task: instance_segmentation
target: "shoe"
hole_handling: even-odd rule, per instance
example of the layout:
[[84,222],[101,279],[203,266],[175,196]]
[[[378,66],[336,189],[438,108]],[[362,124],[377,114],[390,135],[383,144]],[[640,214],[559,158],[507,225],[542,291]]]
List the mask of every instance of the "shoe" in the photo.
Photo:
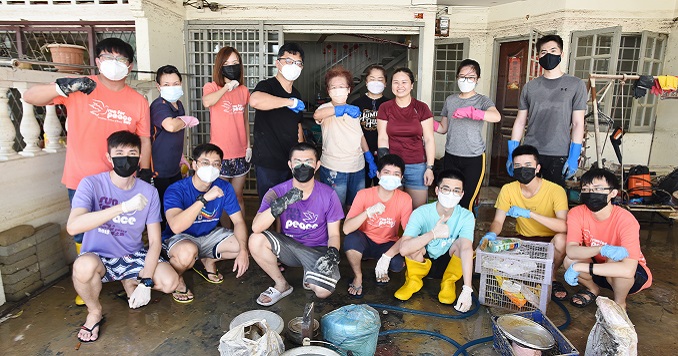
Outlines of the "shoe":
[[406,267],[407,265],[405,284],[393,294],[398,299],[404,301],[409,300],[413,294],[419,291],[423,286],[422,278],[428,274],[432,264],[430,259],[424,259],[424,262],[419,262],[405,257]]
[[99,331],[96,339],[92,340],[84,340],[79,337],[78,338],[79,341],[85,343],[94,342],[98,340],[100,338],[101,334],[101,327],[102,325],[105,321],[105,317],[102,317],[102,319],[91,327],[92,328],[88,328],[83,324],[81,327],[81,329],[86,331],[90,333],[90,335],[92,334],[95,328],[99,328]]
[[[256,301],[259,305],[266,306],[270,306],[276,303],[281,299],[292,293],[293,287],[290,286],[288,289],[282,292],[279,291],[273,287],[269,287],[266,291],[262,292]],[[260,301],[261,296],[266,296],[272,299],[268,302],[264,302]]]
[[84,306],[85,304],[84,300],[78,295],[77,294],[74,301],[75,305],[80,306]]
[[441,282],[441,289],[438,295],[439,302],[445,304],[452,304],[456,299],[456,282],[463,276],[461,259],[455,255],[453,255],[444,272]]

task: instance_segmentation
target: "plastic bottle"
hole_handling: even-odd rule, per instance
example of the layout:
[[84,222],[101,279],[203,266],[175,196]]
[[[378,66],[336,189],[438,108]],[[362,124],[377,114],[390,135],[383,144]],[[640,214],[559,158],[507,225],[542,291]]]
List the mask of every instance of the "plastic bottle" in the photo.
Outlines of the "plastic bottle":
[[510,238],[504,239],[498,239],[493,241],[489,241],[484,249],[484,251],[493,253],[512,250],[519,248],[520,244],[520,239]]

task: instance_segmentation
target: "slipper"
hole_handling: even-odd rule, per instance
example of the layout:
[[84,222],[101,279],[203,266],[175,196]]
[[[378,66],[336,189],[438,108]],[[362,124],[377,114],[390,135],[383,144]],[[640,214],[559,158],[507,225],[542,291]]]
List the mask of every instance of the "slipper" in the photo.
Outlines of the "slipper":
[[[558,281],[553,281],[552,284],[552,292],[551,296],[555,299],[561,301],[565,300],[568,298],[569,294],[562,283]],[[560,293],[564,292],[566,294],[562,297],[558,297],[557,298],[556,293]]]
[[[175,290],[172,294],[173,301],[183,304],[187,304],[192,302],[194,298],[194,296],[193,295],[189,295],[189,290],[186,286],[186,290],[182,292],[183,291]],[[182,299],[177,297],[177,295],[180,296],[185,296],[186,299]]]
[[105,321],[105,317],[102,317],[99,322],[95,323],[91,328],[87,328],[84,324],[81,327],[81,329],[86,331],[90,333],[90,335],[92,335],[95,328],[99,328],[99,331],[96,339],[92,340],[84,340],[79,337],[78,338],[79,341],[85,343],[94,342],[98,340],[100,338],[101,334],[101,327],[102,325]]
[[[256,301],[259,305],[266,306],[270,306],[276,303],[281,299],[287,296],[292,293],[294,287],[290,286],[290,288],[283,292],[279,291],[273,287],[269,287],[266,291],[262,292],[259,297]],[[265,303],[260,301],[261,296],[268,296],[271,300]]]
[[277,264],[280,271],[281,272],[285,272],[285,266],[280,262],[277,263]]
[[356,290],[356,293],[360,293],[358,294],[351,294],[350,292],[348,293],[351,298],[356,299],[362,299],[364,295],[363,286],[355,286],[354,284],[350,283],[348,288],[352,288]]
[[[596,300],[597,296],[590,291],[586,289],[581,289],[570,298],[570,303],[576,307],[580,308],[584,308],[592,303]],[[582,302],[580,303],[576,303],[575,300]],[[588,299],[585,297],[588,296]]]
[[205,266],[201,264],[202,265],[198,266],[194,265],[193,269],[196,273],[202,277],[208,282],[214,284],[219,284],[223,283],[224,280],[223,275],[220,279],[216,280],[210,279],[209,276],[212,275],[219,276],[219,272],[217,268],[215,272],[210,272],[206,270]]
[[310,291],[312,290],[309,283],[304,282],[303,285],[304,290]]

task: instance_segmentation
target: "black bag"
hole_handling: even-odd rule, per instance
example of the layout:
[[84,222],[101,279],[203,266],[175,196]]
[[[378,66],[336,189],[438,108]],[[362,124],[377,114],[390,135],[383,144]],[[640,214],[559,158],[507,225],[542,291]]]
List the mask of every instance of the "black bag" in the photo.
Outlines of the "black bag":
[[661,179],[658,184],[657,190],[655,193],[655,201],[659,203],[666,204],[670,203],[673,192],[678,191],[678,169],[675,170]]

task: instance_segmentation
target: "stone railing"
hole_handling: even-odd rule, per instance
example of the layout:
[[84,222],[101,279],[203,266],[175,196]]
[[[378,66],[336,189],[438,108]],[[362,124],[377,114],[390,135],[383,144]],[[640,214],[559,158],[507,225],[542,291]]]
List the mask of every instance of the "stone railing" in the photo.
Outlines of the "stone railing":
[[120,4],[127,4],[129,0],[0,0],[0,4],[5,5],[97,5]]

